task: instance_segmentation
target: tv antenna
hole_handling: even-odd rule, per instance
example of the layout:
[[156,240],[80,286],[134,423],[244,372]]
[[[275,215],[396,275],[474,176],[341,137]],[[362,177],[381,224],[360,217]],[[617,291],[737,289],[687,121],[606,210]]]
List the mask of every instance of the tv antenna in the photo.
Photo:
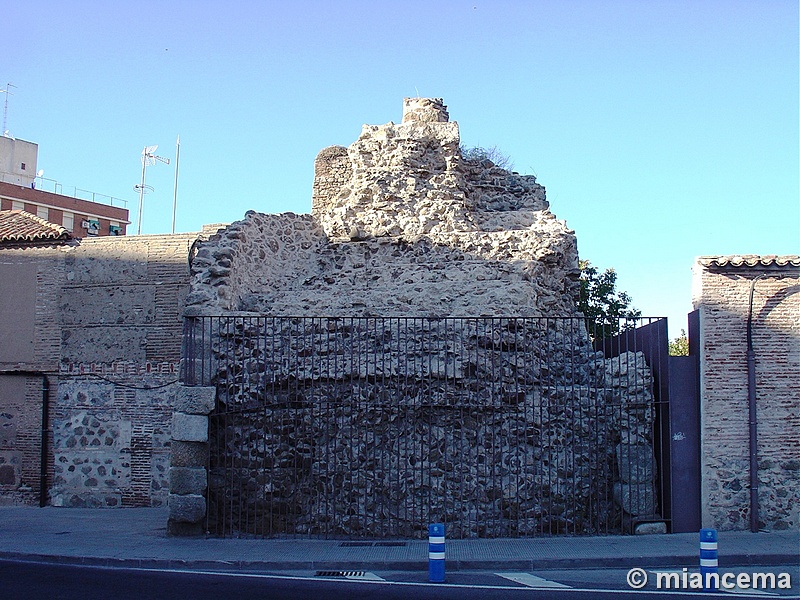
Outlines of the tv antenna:
[[9,89],[13,87],[18,87],[11,83],[6,83],[6,89],[0,91],[0,93],[6,93],[4,104],[3,121],[2,133],[3,131],[3,136],[8,136],[7,123],[8,101],[9,95],[13,95]]
[[141,235],[141,229],[143,209],[143,200],[145,194],[154,191],[153,187],[145,184],[146,176],[146,167],[153,166],[158,162],[169,164],[171,160],[155,155],[158,145],[146,146],[141,153],[142,171],[141,182],[135,185],[134,189],[139,192],[139,200],[138,223],[137,235]]
[[178,134],[176,142],[175,174],[174,185],[173,205],[172,228],[172,233],[175,234],[176,221],[177,201],[178,179],[178,171],[180,152],[180,138]]

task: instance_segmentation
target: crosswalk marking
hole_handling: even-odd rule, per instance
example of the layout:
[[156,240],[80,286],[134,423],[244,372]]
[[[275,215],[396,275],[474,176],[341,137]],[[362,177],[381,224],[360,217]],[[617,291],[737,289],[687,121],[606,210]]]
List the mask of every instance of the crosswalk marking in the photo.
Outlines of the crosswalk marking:
[[552,581],[524,572],[508,572],[506,573],[494,573],[496,575],[514,582],[533,588],[571,588],[571,586]]

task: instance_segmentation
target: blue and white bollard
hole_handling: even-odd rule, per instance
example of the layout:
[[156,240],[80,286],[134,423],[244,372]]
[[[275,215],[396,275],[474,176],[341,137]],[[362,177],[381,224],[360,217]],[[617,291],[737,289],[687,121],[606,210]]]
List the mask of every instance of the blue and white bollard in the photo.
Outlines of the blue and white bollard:
[[445,583],[445,529],[444,524],[438,523],[429,525],[429,582],[434,583]]
[[715,578],[707,578],[707,574],[718,574],[718,539],[716,529],[704,528],[700,530],[700,571],[704,589],[717,589]]

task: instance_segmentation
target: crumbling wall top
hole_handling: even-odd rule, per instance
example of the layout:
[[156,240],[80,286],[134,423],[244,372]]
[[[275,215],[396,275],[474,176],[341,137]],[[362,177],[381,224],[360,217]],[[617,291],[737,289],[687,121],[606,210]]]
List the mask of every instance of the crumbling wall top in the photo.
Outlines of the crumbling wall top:
[[413,121],[426,122],[449,122],[449,114],[442,98],[417,98],[404,98],[403,105],[403,114],[402,121],[404,123]]
[[403,124],[364,125],[359,138],[347,147],[331,146],[316,156],[311,216],[251,214],[202,245],[192,264],[194,283],[186,305],[193,314],[222,310],[279,315],[420,315],[433,316],[573,314],[577,295],[578,254],[574,234],[550,212],[544,189],[533,177],[510,172],[487,160],[465,159],[461,154],[458,122],[451,121],[441,98],[405,98]]

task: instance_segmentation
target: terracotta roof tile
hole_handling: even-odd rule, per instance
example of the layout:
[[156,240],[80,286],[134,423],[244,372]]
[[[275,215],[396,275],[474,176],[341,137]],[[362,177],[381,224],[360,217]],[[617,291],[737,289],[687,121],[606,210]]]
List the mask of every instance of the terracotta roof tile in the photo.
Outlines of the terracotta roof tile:
[[32,214],[19,210],[0,210],[0,243],[9,243],[53,241],[57,241],[70,239],[71,235],[64,227],[51,223]]
[[800,267],[800,255],[729,255],[725,256],[706,256],[698,257],[697,262],[705,267],[779,267]]

